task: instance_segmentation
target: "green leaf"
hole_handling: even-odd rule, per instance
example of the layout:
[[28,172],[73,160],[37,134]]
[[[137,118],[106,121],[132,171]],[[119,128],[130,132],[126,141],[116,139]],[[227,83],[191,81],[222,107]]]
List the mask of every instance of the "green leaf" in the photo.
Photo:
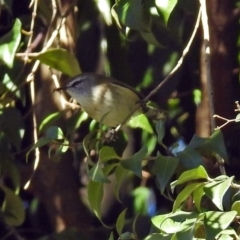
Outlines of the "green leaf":
[[156,176],[157,181],[160,188],[161,193],[163,193],[165,189],[165,188],[172,176],[174,174],[179,162],[179,159],[175,157],[171,157],[159,156],[155,159],[153,166],[153,171]]
[[31,148],[26,154],[26,161],[28,161],[28,159],[30,152],[37,148],[39,148],[45,145],[46,145],[52,141],[51,139],[45,137],[41,137],[43,138],[38,139],[37,143],[34,144]]
[[236,232],[232,229],[225,229],[227,230],[222,230],[220,233],[216,235],[216,239],[221,240],[229,240],[238,239],[239,237]]
[[202,185],[200,186],[194,190],[193,195],[193,200],[198,211],[201,212],[201,200],[202,198],[205,194],[203,189],[204,187],[204,185]]
[[159,41],[154,34],[155,33],[149,32],[140,32],[141,35],[144,40],[148,43],[153,45],[157,47],[162,47],[166,46],[164,44],[159,42]]
[[64,135],[61,129],[62,128],[60,128],[56,126],[52,126],[48,128],[46,132],[46,137],[53,140],[60,140],[64,139]]
[[225,194],[231,185],[232,182],[234,177],[231,177],[226,180],[220,182],[216,181],[210,183],[205,185],[204,190],[205,193],[219,209],[223,211],[223,206],[222,204],[223,198]]
[[106,162],[110,160],[117,159],[121,160],[120,159],[122,158],[118,156],[114,149],[114,148],[108,146],[104,146],[103,149],[102,147],[99,153],[99,157],[101,162]]
[[45,64],[72,77],[81,73],[81,70],[77,60],[76,57],[66,50],[61,48],[56,48],[58,49],[50,49],[46,51],[38,53],[37,55],[32,58],[40,60],[40,62]]
[[220,130],[216,130],[210,137],[210,138],[207,139],[198,147],[197,148],[201,153],[202,154],[207,157],[212,156],[212,155],[215,156],[218,154],[226,161],[228,161],[228,158],[226,148],[224,143],[224,139],[221,131]]
[[204,165],[204,163],[202,159],[202,156],[195,150],[187,146],[183,151],[175,153],[180,160],[181,164],[182,165],[187,169],[192,169],[198,167],[200,165]]
[[132,128],[140,128],[147,132],[151,134],[153,134],[153,130],[150,123],[149,122],[148,118],[143,114],[142,114],[132,117],[128,123],[128,127],[129,126]]
[[208,175],[206,171],[203,166],[199,166],[198,168],[193,169],[183,172],[178,179],[178,180],[171,183],[171,186],[174,187],[180,184],[182,184],[186,182],[199,179],[203,179],[207,180],[208,179]]
[[120,214],[117,219],[116,224],[116,228],[118,235],[121,235],[122,233],[123,228],[125,224],[125,217],[127,209],[124,209]]
[[174,202],[173,208],[172,212],[176,212],[176,211],[183,202],[190,197],[194,190],[198,188],[204,184],[205,183],[192,183],[194,184],[187,185],[177,196],[176,200]]
[[23,134],[24,128],[24,124],[23,119],[19,111],[15,108],[4,108],[0,110],[0,131],[2,131],[10,143],[19,151],[21,147],[21,141]]
[[158,11],[163,18],[166,26],[167,26],[168,21],[171,14],[178,1],[176,0],[155,0],[155,3]]
[[99,161],[90,169],[89,173],[89,177],[93,180],[92,181],[104,183],[110,183],[110,181],[104,174],[101,166],[101,162]]
[[162,144],[162,141],[165,134],[165,130],[164,121],[162,120],[158,120],[160,121],[157,121],[156,125],[156,129],[158,137],[158,143],[161,144]]
[[21,21],[18,19],[16,19],[12,29],[10,29],[12,30],[0,38],[0,53],[1,51],[0,58],[0,62],[4,63],[5,64],[10,68],[14,67],[13,66],[14,58],[21,39]]
[[25,212],[24,210],[22,201],[19,196],[15,194],[12,190],[2,185],[0,185],[0,188],[4,193],[5,194],[4,201],[3,205],[1,207],[0,212],[2,212],[3,219],[6,224],[12,226],[18,226],[22,224],[25,218]]
[[171,214],[162,214],[164,215],[159,215],[152,218],[151,220],[154,226],[168,234],[175,233],[178,231],[179,227],[182,224],[179,222],[174,221],[170,218]]
[[113,190],[116,197],[119,202],[121,202],[119,194],[121,185],[122,185],[123,181],[125,181],[128,173],[129,173],[129,170],[128,170],[124,168],[120,165],[118,165],[115,170],[115,172],[116,182]]
[[226,229],[232,222],[237,214],[237,211],[221,212],[210,211],[205,213],[204,221],[204,225],[206,233],[206,239],[209,240],[215,239],[215,236],[222,230]]
[[151,195],[152,193],[150,189],[146,187],[138,187],[133,191],[134,201],[133,206],[134,204],[134,209],[135,213],[139,214],[146,215],[148,214],[149,200],[150,198],[151,200]]
[[88,193],[88,198],[91,209],[100,220],[101,218],[101,204],[103,196],[103,183],[99,182],[90,181],[88,185],[87,191]]
[[112,231],[108,239],[109,240],[114,240],[114,233]]
[[149,235],[145,238],[143,239],[146,240],[171,240],[172,236],[170,235],[165,235],[158,233],[154,233],[150,235]]
[[146,146],[143,146],[140,150],[131,157],[127,159],[125,159],[121,161],[121,165],[125,168],[132,171],[133,172],[138,176],[141,178],[142,176],[142,170],[141,166],[142,160],[146,157],[147,151],[147,150]]
[[232,211],[236,211],[238,216],[240,216],[240,201],[237,201],[233,203],[231,209]]
[[39,127],[39,132],[42,132],[48,127],[61,118],[66,112],[67,111],[60,111],[53,113],[44,118]]
[[119,24],[120,21],[123,25],[135,30],[147,32],[150,31],[151,23],[150,15],[143,1],[135,0],[130,0],[132,1],[126,0],[118,0],[114,5],[112,9],[113,13],[114,12],[113,16]]

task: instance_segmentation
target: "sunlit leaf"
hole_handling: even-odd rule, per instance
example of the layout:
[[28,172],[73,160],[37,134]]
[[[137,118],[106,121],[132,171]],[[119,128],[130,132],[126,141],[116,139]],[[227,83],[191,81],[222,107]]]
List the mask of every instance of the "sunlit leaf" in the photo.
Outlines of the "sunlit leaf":
[[128,125],[132,128],[140,128],[144,130],[145,131],[146,131],[151,134],[153,133],[153,130],[150,123],[149,122],[148,118],[143,114],[140,114],[140,115],[132,117],[128,123]]
[[171,211],[175,212],[180,206],[184,201],[190,197],[194,190],[203,185],[205,183],[193,183],[191,184],[186,186],[177,196],[176,200],[174,201],[173,210]]
[[206,239],[214,239],[215,237],[220,231],[225,229],[230,225],[237,214],[237,211],[221,212],[210,211],[205,213],[204,221],[204,225],[206,233]]
[[64,115],[66,111],[60,111],[53,113],[49,115],[43,119],[39,126],[39,131],[41,132],[43,131],[52,124],[58,120]]
[[205,193],[219,209],[223,211],[223,206],[222,204],[223,198],[225,194],[231,185],[234,177],[233,177],[228,178],[228,179],[221,182],[215,181],[208,183],[210,184],[205,185],[204,190]]
[[40,60],[40,62],[45,64],[72,77],[81,73],[81,70],[77,60],[75,56],[65,49],[59,48],[55,49],[50,49],[46,51],[38,53],[37,55],[32,58]]
[[196,207],[199,212],[201,212],[201,202],[202,198],[205,194],[203,188],[204,188],[204,184],[203,184],[197,188],[193,191],[193,200]]
[[231,209],[232,211],[236,211],[238,216],[240,216],[240,201],[237,201],[233,203]]
[[208,179],[208,175],[206,171],[203,166],[199,166],[199,167],[194,169],[188,170],[182,173],[178,179],[179,180],[174,181],[171,185],[173,187],[186,182],[199,179],[206,180]]
[[160,13],[163,18],[166,25],[167,25],[169,18],[172,12],[178,1],[176,0],[155,0],[155,3],[159,13]]
[[132,194],[133,194],[134,198],[134,207],[135,213],[139,214],[146,215],[148,214],[149,200],[151,198],[151,194],[152,194],[150,189],[146,187],[139,187],[135,189]]
[[0,53],[1,51],[0,58],[0,62],[4,63],[5,64],[10,68],[12,68],[15,55],[21,39],[21,27],[22,25],[20,20],[18,19],[16,19],[12,29],[6,34],[1,37],[0,40]]

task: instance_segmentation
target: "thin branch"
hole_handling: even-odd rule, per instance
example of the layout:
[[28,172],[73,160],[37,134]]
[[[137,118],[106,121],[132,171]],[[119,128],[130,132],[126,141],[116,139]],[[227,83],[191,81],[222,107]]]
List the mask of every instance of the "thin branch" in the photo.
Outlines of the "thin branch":
[[127,117],[120,125],[116,127],[115,132],[118,132],[121,128],[131,117],[142,105],[142,104],[147,102],[153,95],[157,93],[160,89],[177,71],[181,66],[185,57],[189,51],[191,45],[194,39],[198,28],[200,23],[201,9],[201,7],[200,7],[196,22],[191,36],[184,50],[183,51],[181,58],[179,59],[177,64],[176,65],[165,79],[153,90],[145,97]]

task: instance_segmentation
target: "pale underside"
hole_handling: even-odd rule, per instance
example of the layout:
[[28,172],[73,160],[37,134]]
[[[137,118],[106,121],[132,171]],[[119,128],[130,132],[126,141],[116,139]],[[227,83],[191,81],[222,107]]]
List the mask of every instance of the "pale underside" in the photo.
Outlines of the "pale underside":
[[[139,96],[131,90],[127,88],[116,85],[112,83],[106,83],[92,87],[87,91],[87,90],[80,94],[76,89],[72,88],[67,89],[68,93],[77,101],[88,114],[91,117],[97,121],[102,123],[108,126],[115,127],[125,121],[128,116],[136,107],[139,102]],[[133,114],[137,115],[142,113],[142,108],[140,108]]]

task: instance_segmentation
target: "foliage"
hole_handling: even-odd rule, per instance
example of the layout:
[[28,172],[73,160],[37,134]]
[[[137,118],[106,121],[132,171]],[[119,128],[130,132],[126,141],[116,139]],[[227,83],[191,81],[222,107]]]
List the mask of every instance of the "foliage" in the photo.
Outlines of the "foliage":
[[[179,147],[181,132],[183,111],[177,98],[168,102],[169,118],[179,126],[166,130],[166,122],[159,120],[152,125],[144,115],[132,119],[128,126],[137,131],[141,128],[136,152],[127,157],[123,157],[123,148],[127,145],[128,137],[125,133],[114,143],[109,144],[105,141],[106,127],[97,124],[94,120],[90,123],[87,115],[69,108],[52,113],[42,117],[41,122],[37,125],[35,107],[35,73],[40,63],[48,66],[51,71],[53,80],[57,78],[54,84],[57,88],[60,82],[58,76],[59,72],[68,76],[74,76],[82,72],[83,68],[74,52],[64,48],[64,44],[58,47],[58,38],[66,18],[73,10],[72,4],[67,11],[61,14],[59,25],[54,25],[54,10],[52,17],[42,1],[39,5],[39,12],[33,12],[32,22],[35,22],[35,15],[47,22],[51,22],[52,32],[38,52],[30,52],[31,39],[34,29],[30,26],[29,38],[24,29],[28,26],[25,19],[14,18],[7,31],[0,36],[0,75],[2,80],[0,86],[0,222],[10,229],[21,226],[26,218],[26,213],[21,195],[23,188],[20,178],[20,164],[34,162],[34,172],[38,167],[39,149],[46,148],[48,157],[58,165],[67,152],[72,152],[72,160],[79,162],[79,152],[86,154],[84,163],[88,176],[87,192],[89,208],[106,228],[111,229],[108,239],[143,239],[147,240],[162,239],[238,239],[240,210],[239,187],[233,176],[221,175],[213,177],[208,168],[209,163],[218,167],[224,162],[228,163],[228,157],[221,130],[216,130],[209,138],[202,138],[194,135],[188,145],[181,149]],[[98,1],[92,3],[95,9],[105,2],[121,34],[118,39],[122,45],[130,46],[135,40],[145,44],[149,55],[153,56],[160,50],[165,51],[169,47],[173,47],[166,55],[164,65],[161,71],[162,76],[171,71],[165,70],[175,65],[181,48],[185,46],[186,32],[188,36],[192,30],[185,28],[184,18],[191,13],[195,17],[198,10],[198,1],[168,0],[141,1],[137,0],[116,0],[110,8],[110,1]],[[118,202],[122,203],[122,189],[126,181],[132,182],[136,179],[150,180],[155,183],[150,186],[136,186],[132,187],[133,210],[131,215],[127,205],[118,215],[113,227],[106,224],[102,211],[106,186],[113,185],[113,192]],[[138,83],[138,88],[149,88],[154,77],[153,72],[154,66],[149,66]],[[157,206],[155,198],[161,195],[173,203],[170,211],[156,212]],[[54,239],[78,239],[82,237],[76,230],[70,228],[59,234],[54,234]],[[105,63],[105,72],[113,74],[119,63],[123,64],[120,54],[113,64]],[[152,219],[147,222],[152,227],[146,228],[147,233],[142,234],[138,227],[143,228],[139,222],[143,216],[148,216]],[[76,140],[76,134],[85,122],[89,123],[86,136]],[[76,35],[84,34],[88,26],[86,18],[77,29]],[[3,9],[11,16],[12,1],[4,1]],[[176,144],[165,144],[166,135],[171,133]],[[102,13],[107,30],[108,21],[107,14]],[[106,52],[104,47],[100,50],[110,59],[111,52]],[[106,41],[110,47],[113,40],[106,35]],[[64,119],[64,128],[58,124],[59,119]],[[25,69],[26,65],[31,66],[31,70]],[[27,119],[31,114],[31,124]],[[239,115],[234,121],[238,122]]]

